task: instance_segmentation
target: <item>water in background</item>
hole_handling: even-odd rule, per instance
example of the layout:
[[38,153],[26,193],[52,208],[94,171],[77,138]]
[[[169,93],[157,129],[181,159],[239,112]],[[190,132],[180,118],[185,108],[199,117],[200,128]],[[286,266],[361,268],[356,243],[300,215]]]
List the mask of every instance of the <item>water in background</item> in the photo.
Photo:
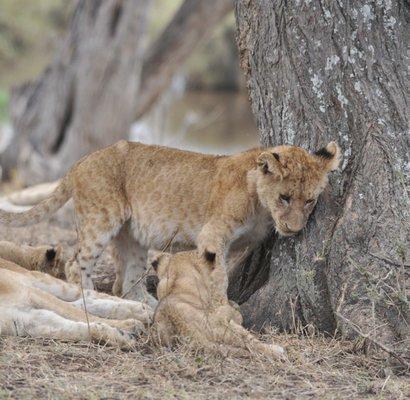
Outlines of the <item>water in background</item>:
[[149,144],[159,144],[188,150],[220,154],[230,154],[254,147],[259,145],[259,137],[246,93],[241,92],[203,91],[185,91],[184,82],[181,78],[176,78],[171,87],[162,97],[151,112],[132,125],[130,136],[131,140],[138,141]]

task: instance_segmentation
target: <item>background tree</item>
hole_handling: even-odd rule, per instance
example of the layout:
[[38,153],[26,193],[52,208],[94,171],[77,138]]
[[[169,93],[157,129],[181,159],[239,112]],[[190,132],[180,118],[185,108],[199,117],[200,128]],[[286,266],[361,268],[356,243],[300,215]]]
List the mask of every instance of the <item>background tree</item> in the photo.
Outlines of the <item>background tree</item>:
[[36,82],[26,84],[13,91],[10,107],[13,126],[16,138],[1,158],[0,162],[6,171],[17,164],[24,182],[31,184],[59,178],[73,163],[86,154],[111,144],[120,139],[127,139],[131,122],[143,115],[155,102],[163,91],[167,89],[173,77],[201,40],[207,37],[214,27],[232,8],[232,0],[185,0],[162,33],[144,55],[145,29],[150,0],[108,0],[103,2],[95,0],[86,1],[80,0],[74,13],[67,38],[52,63]]
[[10,106],[12,121],[18,140],[25,145],[19,156],[20,169],[26,182],[34,182],[57,178],[80,157],[90,151],[108,144],[123,136],[132,121],[136,104],[136,94],[139,84],[146,20],[149,0],[111,0],[103,2],[94,0],[88,1],[79,0],[66,39],[52,63],[36,82],[22,86],[13,93]]
[[207,38],[217,24],[232,10],[233,0],[185,0],[180,7],[168,25],[147,51],[142,71],[141,88],[138,98],[136,113],[136,118],[140,117],[155,103],[158,98],[169,86],[174,75],[184,64],[186,60],[200,42]]
[[246,75],[253,110],[260,132],[262,145],[295,144],[314,150],[335,139],[343,149],[343,164],[340,172],[335,174],[303,233],[294,239],[271,237],[235,272],[235,284],[230,287],[231,296],[240,301],[247,325],[260,328],[265,324],[272,324],[284,329],[311,324],[326,332],[340,331],[351,334],[354,323],[364,331],[385,339],[402,338],[408,333],[409,311],[405,288],[409,278],[406,257],[409,229],[407,183],[409,169],[408,80],[405,71],[409,63],[404,47],[409,43],[409,3],[403,0],[358,2],[334,0],[284,1],[259,0],[255,1],[239,0],[235,4],[241,65]]

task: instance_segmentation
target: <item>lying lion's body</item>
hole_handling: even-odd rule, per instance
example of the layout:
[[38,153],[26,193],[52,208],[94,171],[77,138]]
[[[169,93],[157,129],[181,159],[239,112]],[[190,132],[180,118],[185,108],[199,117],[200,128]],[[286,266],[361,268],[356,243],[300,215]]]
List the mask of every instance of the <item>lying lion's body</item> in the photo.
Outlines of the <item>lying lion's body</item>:
[[[87,340],[100,341],[123,347],[130,347],[134,343],[133,334],[141,330],[150,321],[150,312],[144,304],[120,299],[90,290],[84,290],[84,300],[87,304],[88,318],[83,310],[83,298],[81,290],[77,285],[67,283],[42,272],[28,270],[10,261],[0,258],[0,335],[26,336],[67,340]],[[21,260],[27,260],[30,254],[34,257],[39,257],[41,251],[46,258],[44,246],[31,248],[27,247],[20,251],[16,244],[14,257]]]
[[192,345],[212,350],[217,350],[221,344],[224,350],[243,353],[247,351],[265,354],[277,357],[281,357],[285,351],[278,345],[263,343],[242,327],[242,316],[229,302],[225,293],[224,271],[219,262],[209,262],[198,256],[197,251],[186,251],[172,255],[168,253],[157,253],[149,257],[148,263],[155,266],[159,280],[157,294],[159,302],[154,315],[154,329],[161,343],[166,345],[170,345],[187,337]]
[[[338,164],[339,149],[334,143],[328,144],[328,150],[324,149],[324,157],[310,154],[301,148],[290,146],[280,146],[269,149],[256,149],[231,156],[213,156],[156,146],[121,141],[114,145],[91,154],[78,162],[61,182],[50,197],[26,212],[17,214],[0,211],[0,222],[20,226],[37,222],[59,209],[71,196],[74,200],[79,241],[79,252],[65,270],[68,280],[80,280],[78,274],[81,269],[83,286],[92,288],[91,273],[96,260],[110,240],[114,239],[119,266],[114,290],[116,294],[127,292],[143,272],[145,255],[148,248],[160,249],[172,239],[174,248],[187,249],[197,246],[200,254],[212,259],[216,254],[225,253],[232,243],[238,240],[241,246],[250,246],[264,238],[275,219],[277,230],[284,235],[293,234],[303,228],[317,198],[327,183],[327,173]],[[295,199],[285,206],[279,196],[284,192]]]

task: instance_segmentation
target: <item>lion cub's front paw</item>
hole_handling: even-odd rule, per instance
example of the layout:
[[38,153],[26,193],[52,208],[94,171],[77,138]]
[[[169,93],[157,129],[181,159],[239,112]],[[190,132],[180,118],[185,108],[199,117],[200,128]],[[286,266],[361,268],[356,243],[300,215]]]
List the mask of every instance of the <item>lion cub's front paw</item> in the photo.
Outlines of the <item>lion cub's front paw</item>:
[[273,344],[269,344],[271,345],[267,345],[270,355],[276,358],[284,361],[287,359],[286,350],[281,346]]

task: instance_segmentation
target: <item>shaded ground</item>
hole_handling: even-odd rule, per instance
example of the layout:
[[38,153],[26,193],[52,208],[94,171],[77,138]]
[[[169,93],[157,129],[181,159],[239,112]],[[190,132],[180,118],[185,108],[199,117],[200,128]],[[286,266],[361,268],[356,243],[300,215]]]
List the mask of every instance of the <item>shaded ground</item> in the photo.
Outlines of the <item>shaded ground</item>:
[[[262,399],[285,399],[318,398],[328,399],[359,398],[404,399],[410,397],[410,380],[384,353],[372,351],[365,356],[362,342],[345,342],[335,339],[321,337],[313,334],[309,336],[274,335],[276,341],[287,348],[289,356],[289,364],[261,358],[242,359],[228,355],[212,356],[196,353],[184,346],[171,350],[148,346],[143,337],[135,352],[124,352],[102,346],[17,338],[0,338],[0,399],[26,399],[30,398],[49,399],[223,399],[243,398]],[[0,229],[0,238],[28,244],[63,244],[67,253],[74,250],[76,238],[73,228],[72,214],[69,205],[57,213],[51,221],[27,228]],[[96,276],[99,287],[108,290],[115,276],[109,249],[96,267]],[[272,341],[272,334],[266,334],[264,340]]]

